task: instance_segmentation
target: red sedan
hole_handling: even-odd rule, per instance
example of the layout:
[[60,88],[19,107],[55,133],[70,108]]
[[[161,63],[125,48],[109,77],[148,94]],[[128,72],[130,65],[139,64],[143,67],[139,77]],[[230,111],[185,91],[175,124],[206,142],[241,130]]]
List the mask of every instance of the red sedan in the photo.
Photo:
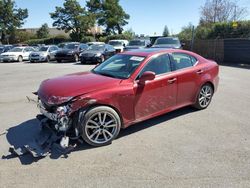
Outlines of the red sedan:
[[143,49],[115,55],[89,72],[77,73],[43,81],[37,93],[38,94],[40,110],[44,117],[48,119],[54,130],[68,136],[69,138],[80,136],[89,144],[96,146],[100,146],[109,144],[116,138],[119,133],[121,128],[125,128],[131,125],[183,107],[191,105],[198,109],[203,109],[207,108],[211,101],[213,95],[217,88],[219,79],[218,75],[219,69],[217,63],[211,60],[206,59],[194,53],[182,50],[166,49]]

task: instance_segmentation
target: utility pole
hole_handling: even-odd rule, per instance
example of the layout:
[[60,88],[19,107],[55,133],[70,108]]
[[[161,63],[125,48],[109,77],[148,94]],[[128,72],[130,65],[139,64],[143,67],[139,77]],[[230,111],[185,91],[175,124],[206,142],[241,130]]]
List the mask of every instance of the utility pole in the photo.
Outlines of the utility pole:
[[192,26],[192,33],[191,46],[191,51],[193,51],[194,41],[195,32],[194,34],[195,31],[194,30],[194,26]]
[[218,6],[218,0],[215,0],[214,14],[214,21],[213,19],[214,23],[216,23],[217,12]]

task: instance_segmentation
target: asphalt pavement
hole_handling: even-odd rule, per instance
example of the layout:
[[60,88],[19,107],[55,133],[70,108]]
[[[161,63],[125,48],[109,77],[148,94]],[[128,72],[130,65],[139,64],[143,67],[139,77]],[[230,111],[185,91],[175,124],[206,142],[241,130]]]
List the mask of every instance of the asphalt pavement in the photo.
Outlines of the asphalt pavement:
[[[0,187],[106,187],[214,187],[250,187],[250,73],[249,69],[220,66],[220,84],[211,104],[206,110],[197,111],[189,107],[178,110],[156,118],[134,125],[122,131],[119,137],[109,146],[94,148],[84,144],[78,147],[68,155],[59,155],[53,154],[41,159],[34,159],[30,155],[19,157],[7,157],[7,159],[0,159]],[[87,71],[94,67],[94,65],[82,65],[75,63],[36,63],[32,64],[25,62],[23,63],[0,63],[0,155],[8,155],[8,149],[11,144],[26,144],[38,130],[38,122],[35,118],[38,111],[35,105],[27,100],[25,96],[32,96],[32,92],[37,90],[41,81],[45,79],[76,72]]]

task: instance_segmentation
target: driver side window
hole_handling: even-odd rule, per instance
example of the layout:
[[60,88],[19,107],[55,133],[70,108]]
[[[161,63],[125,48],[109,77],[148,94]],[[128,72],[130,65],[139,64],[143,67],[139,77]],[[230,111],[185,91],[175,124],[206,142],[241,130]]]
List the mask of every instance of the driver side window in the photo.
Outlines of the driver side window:
[[149,71],[153,72],[157,75],[165,74],[166,73],[171,72],[171,68],[169,55],[168,54],[164,54],[162,55],[161,55],[150,60],[145,67],[144,67],[139,76],[140,77],[144,72]]

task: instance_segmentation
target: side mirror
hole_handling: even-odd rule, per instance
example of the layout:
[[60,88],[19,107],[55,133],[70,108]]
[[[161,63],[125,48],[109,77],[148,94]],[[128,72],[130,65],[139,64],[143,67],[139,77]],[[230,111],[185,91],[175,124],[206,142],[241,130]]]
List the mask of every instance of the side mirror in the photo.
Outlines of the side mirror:
[[139,79],[139,83],[142,84],[146,83],[145,82],[150,80],[154,80],[156,75],[155,74],[155,73],[151,71],[147,71],[143,73]]
[[187,43],[181,43],[181,45],[183,48],[186,44]]

